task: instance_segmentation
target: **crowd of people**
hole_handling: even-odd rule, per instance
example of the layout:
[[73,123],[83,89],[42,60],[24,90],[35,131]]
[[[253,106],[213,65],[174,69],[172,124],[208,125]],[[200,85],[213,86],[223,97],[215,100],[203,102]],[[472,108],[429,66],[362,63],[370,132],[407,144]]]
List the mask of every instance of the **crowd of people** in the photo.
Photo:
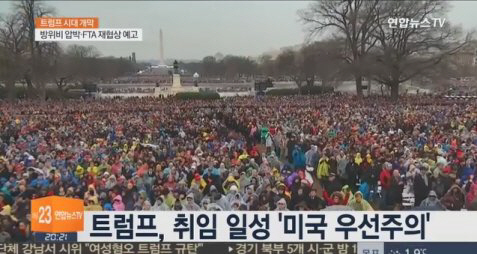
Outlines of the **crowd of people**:
[[321,96],[245,97],[214,100],[180,100],[173,98],[141,98],[94,100],[45,101],[0,101],[0,242],[11,240],[26,241],[30,239],[30,200],[53,195],[83,199],[86,210],[129,211],[134,210],[165,211],[310,210],[353,210],[360,211],[383,210],[477,210],[477,186],[475,179],[477,152],[477,105],[476,101],[456,102],[429,96],[406,96],[395,102],[383,97],[354,98],[348,95],[323,95]]

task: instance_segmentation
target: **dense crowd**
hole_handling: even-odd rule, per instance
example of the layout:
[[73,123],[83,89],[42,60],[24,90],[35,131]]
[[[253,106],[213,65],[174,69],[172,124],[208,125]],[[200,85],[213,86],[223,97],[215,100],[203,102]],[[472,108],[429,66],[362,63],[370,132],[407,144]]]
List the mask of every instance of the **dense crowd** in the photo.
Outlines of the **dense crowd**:
[[100,88],[100,92],[105,93],[154,93],[155,89],[154,87],[128,87],[126,88]]
[[355,98],[345,95],[327,95],[318,97],[304,96],[253,98],[231,98],[209,101],[142,98],[105,100],[35,101],[0,102],[0,242],[30,240],[30,203],[32,199],[53,195],[84,199],[85,210],[149,210],[153,211],[242,210],[355,210],[359,211],[416,209],[425,210],[477,210],[477,185],[474,181],[477,151],[477,105],[475,101],[453,103],[443,99],[426,96],[406,96],[396,102],[382,97]]

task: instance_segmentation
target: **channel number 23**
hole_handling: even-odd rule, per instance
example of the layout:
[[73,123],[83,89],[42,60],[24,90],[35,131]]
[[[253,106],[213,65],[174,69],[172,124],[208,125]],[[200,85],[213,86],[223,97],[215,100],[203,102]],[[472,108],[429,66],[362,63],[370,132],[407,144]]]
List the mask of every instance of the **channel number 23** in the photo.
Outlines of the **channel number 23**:
[[50,224],[52,221],[51,206],[40,206],[39,209],[39,215],[38,222],[41,224]]

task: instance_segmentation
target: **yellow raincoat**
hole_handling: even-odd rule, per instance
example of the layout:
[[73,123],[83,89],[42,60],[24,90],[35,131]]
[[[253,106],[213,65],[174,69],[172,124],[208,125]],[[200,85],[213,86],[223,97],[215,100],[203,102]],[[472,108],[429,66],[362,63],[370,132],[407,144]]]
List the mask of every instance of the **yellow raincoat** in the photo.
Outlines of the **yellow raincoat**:
[[172,208],[176,200],[174,197],[172,192],[169,192],[167,196],[165,197],[164,202],[169,208]]
[[[355,211],[374,211],[374,210],[370,204],[363,198],[363,195],[360,191],[356,192],[354,196],[355,198],[348,203],[348,206],[352,208]],[[361,202],[358,203],[356,199],[356,195],[361,195],[362,199],[361,198]]]
[[355,160],[354,160],[357,165],[360,165],[363,161],[362,157],[361,159],[361,154],[359,153],[357,153],[355,157]]
[[78,165],[75,171],[75,173],[76,177],[81,178],[83,177],[85,172],[84,168],[80,165]]
[[86,206],[84,206],[84,210],[87,211],[101,211],[103,210],[101,206],[98,201],[97,196],[88,198],[88,201],[93,201],[93,204],[89,204]]
[[424,152],[428,153],[431,152],[432,152],[432,151],[427,144],[425,145],[424,146]]
[[368,163],[368,164],[372,165],[373,161],[370,154],[368,154],[366,155],[366,159]]
[[317,170],[317,177],[318,179],[322,179],[324,177],[328,177],[329,175],[329,171],[330,167],[329,163],[329,159],[330,158],[324,157],[320,159],[319,162]]
[[207,185],[206,181],[205,181],[201,176],[199,181],[195,181],[197,180],[193,179],[190,184],[191,188],[190,186],[191,190],[195,185],[198,185],[198,189],[201,190],[203,190]]
[[239,160],[243,160],[248,159],[249,156],[248,155],[246,151],[244,149],[244,151],[238,158]]
[[91,166],[87,168],[87,172],[89,173],[93,173],[93,175],[98,176],[100,175],[100,171],[98,167],[96,166],[91,167]]
[[281,174],[279,170],[275,168],[273,168],[272,173],[273,178],[277,181],[279,181],[281,178]]
[[233,183],[238,187],[236,188],[240,189],[240,185],[238,181],[232,176],[228,176],[228,177],[225,182],[224,180],[223,186],[222,184],[225,193],[227,194],[229,191],[229,187],[231,186],[227,187],[226,188],[227,183]]

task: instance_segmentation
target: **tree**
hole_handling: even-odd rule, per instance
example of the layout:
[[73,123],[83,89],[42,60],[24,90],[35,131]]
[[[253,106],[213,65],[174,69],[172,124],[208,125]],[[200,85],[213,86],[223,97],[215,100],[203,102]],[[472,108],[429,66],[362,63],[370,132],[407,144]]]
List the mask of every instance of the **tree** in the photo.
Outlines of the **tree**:
[[71,57],[82,58],[96,58],[100,56],[100,54],[96,47],[92,46],[84,46],[73,44],[68,47],[66,51],[66,54]]
[[345,51],[343,57],[350,66],[350,69],[355,77],[356,85],[356,89],[358,96],[362,96],[362,79],[365,72],[363,68],[365,60],[369,52],[375,45],[376,39],[371,36],[374,31],[377,27],[377,19],[374,12],[378,4],[379,0],[347,0],[343,1],[327,0],[311,3],[309,8],[299,11],[299,15],[304,24],[308,27],[309,36],[310,38],[328,31],[333,33],[345,40]]
[[298,87],[301,92],[302,83],[305,79],[305,74],[303,70],[303,55],[296,52],[290,49],[287,49],[277,56],[276,62],[277,66],[278,73],[291,77]]
[[374,71],[375,69],[374,79],[391,88],[391,97],[396,100],[399,95],[399,85],[419,75],[423,74],[428,70],[436,66],[446,57],[456,52],[467,43],[460,41],[458,28],[452,27],[447,21],[442,28],[433,27],[427,28],[418,27],[400,28],[391,28],[388,23],[388,18],[401,17],[405,17],[414,20],[422,21],[427,18],[432,17],[444,17],[448,10],[448,3],[429,0],[426,1],[390,1],[382,2],[376,10],[376,15],[379,20],[377,28],[373,33],[373,37],[378,41],[378,46],[373,54],[375,62]]
[[52,77],[52,81],[56,84],[58,89],[62,92],[66,92],[68,89],[68,85],[73,83],[86,84],[96,82],[100,80],[104,81],[113,79],[120,76],[135,73],[137,65],[126,59],[111,57],[100,57],[100,53],[96,48],[92,46],[70,45],[65,51],[66,53],[60,54],[56,59],[54,67],[50,72]]
[[72,63],[72,59],[67,55],[65,55],[64,51],[59,46],[50,54],[51,64],[49,74],[50,72],[51,82],[55,83],[61,95],[67,92],[69,88],[69,84],[73,81],[73,72],[75,67]]
[[14,14],[6,17],[0,18],[0,80],[4,81],[6,88],[9,92],[9,98],[14,99],[15,83],[22,77],[24,57],[26,49],[26,43],[23,23],[20,15]]
[[313,44],[302,47],[299,53],[300,54],[302,54],[303,58],[303,71],[304,77],[308,86],[313,86],[315,81],[315,77],[318,71],[317,63],[319,60],[319,54],[318,50],[319,50],[316,44]]
[[110,81],[115,78],[122,76],[126,76],[135,74],[137,67],[137,65],[125,58],[107,57],[100,57],[98,58],[86,58],[87,66],[88,66],[87,70],[86,75],[80,82],[84,84],[89,83],[100,81]]
[[46,84],[55,83],[61,92],[67,91],[68,85],[75,82],[84,83],[101,79],[111,79],[126,74],[135,73],[137,65],[129,61],[112,57],[108,58],[101,58],[98,50],[91,46],[83,46],[73,45],[67,48],[66,55],[57,42],[43,42],[35,41],[34,31],[35,27],[34,18],[52,14],[54,12],[40,2],[33,0],[23,0],[15,3],[16,13],[0,18],[0,83],[4,83],[9,93],[10,98],[14,98],[15,82],[24,81],[28,88],[27,93],[32,97],[46,98]]
[[45,98],[46,94],[45,92],[47,79],[49,79],[47,69],[50,65],[47,53],[50,53],[52,48],[57,47],[57,45],[53,47],[54,42],[43,42],[35,41],[35,18],[53,14],[54,10],[45,6],[41,2],[33,0],[22,0],[15,3],[15,7],[18,14],[21,18],[28,47],[27,66],[23,76],[29,90],[30,95],[32,95],[34,89],[39,90],[37,95],[41,98]]
[[214,55],[214,58],[218,61],[222,61],[224,57],[224,55],[222,53],[218,52]]
[[275,76],[276,74],[275,62],[272,58],[272,56],[266,54],[259,57],[259,70],[261,73],[262,74],[269,76]]
[[257,71],[257,65],[254,61],[250,59],[245,57],[228,55],[221,62],[220,60],[220,65],[222,65],[225,70],[224,74],[226,78],[233,79],[234,79],[242,75],[250,75],[248,76],[255,74]]
[[219,62],[219,64],[224,66],[224,71],[223,75],[228,79],[235,79],[240,72],[241,59],[240,58],[235,56],[227,55],[223,60]]
[[[475,66],[460,62],[459,59],[461,57],[456,57],[453,55],[449,55],[444,57],[440,62],[431,68],[424,69],[420,74],[413,77],[410,80],[411,83],[416,83],[422,86],[441,92],[446,91],[455,83],[451,80],[454,78],[467,77],[475,77],[476,71]],[[472,58],[473,56],[474,48],[470,47],[472,51]],[[460,50],[458,54],[461,54]],[[466,51],[464,48],[462,50]]]
[[217,63],[215,57],[211,56],[207,56],[203,58],[202,62],[203,66],[204,76],[209,77],[217,74]]
[[[64,92],[64,88],[66,87],[66,78],[64,73],[65,69],[62,62],[63,56],[63,51],[59,44],[52,42],[42,44],[42,61],[43,65],[40,70],[41,70],[45,73],[42,77],[41,84],[51,83],[49,82],[53,81],[58,86],[61,92]],[[40,92],[45,93],[42,96],[46,96],[45,86],[42,86]],[[40,98],[46,98],[42,97]]]
[[[219,60],[213,56],[208,56],[204,57],[202,61],[193,63],[184,63],[184,68],[193,73],[197,72],[201,73],[203,77],[225,77],[229,79],[234,79],[242,75],[252,75],[258,73],[258,64],[253,60],[249,58],[241,56],[228,55]],[[219,56],[219,54],[215,54]]]
[[201,61],[189,62],[184,62],[180,61],[178,66],[182,66],[188,73],[192,74],[197,72],[198,73],[201,75],[203,75],[204,71],[203,70],[203,66]]
[[476,77],[476,66],[471,63],[474,61],[475,49],[475,42],[469,42],[468,44],[461,48],[459,50],[455,55],[451,55],[445,56],[442,60],[437,66],[430,69],[426,71],[423,75],[429,78],[441,78],[445,79],[465,77]]
[[341,57],[341,48],[340,41],[334,40],[327,41],[320,41],[312,43],[303,47],[300,52],[303,56],[303,69],[306,79],[308,85],[313,85],[316,77],[322,81],[322,85],[327,85],[329,81],[335,79],[339,74],[343,74],[344,70],[344,63]]
[[[91,46],[83,46],[74,44],[69,46],[66,50],[66,55],[62,59],[63,65],[65,66],[68,73],[64,73],[62,77],[69,77],[69,79],[73,80],[79,83],[86,83],[100,75],[98,72],[101,67],[97,59],[100,55],[99,51],[95,47]],[[106,74],[107,72],[103,73]]]

